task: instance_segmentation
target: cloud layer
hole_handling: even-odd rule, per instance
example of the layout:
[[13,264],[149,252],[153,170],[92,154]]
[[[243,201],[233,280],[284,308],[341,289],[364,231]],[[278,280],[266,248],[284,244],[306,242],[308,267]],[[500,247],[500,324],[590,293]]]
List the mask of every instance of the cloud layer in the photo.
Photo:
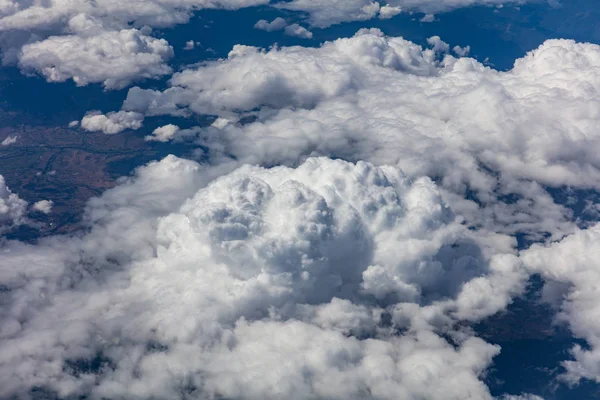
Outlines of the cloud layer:
[[236,45],[226,60],[210,63],[175,74],[166,92],[131,88],[122,108],[149,116],[165,114],[184,116],[191,113],[218,115],[233,121],[252,115],[256,122],[207,128],[199,131],[200,143],[209,148],[209,155],[218,163],[234,159],[243,162],[265,164],[292,164],[309,155],[335,156],[354,161],[365,160],[380,164],[397,165],[411,177],[433,176],[447,194],[447,200],[473,224],[512,233],[523,232],[536,239],[548,235],[558,238],[574,229],[569,210],[555,203],[545,187],[599,188],[600,162],[592,150],[598,145],[598,95],[600,87],[600,46],[564,40],[550,40],[517,61],[511,71],[498,72],[469,58],[457,58],[441,54],[451,47],[436,37],[429,39],[434,49],[424,49],[401,38],[386,37],[378,30],[362,30],[354,37],[326,43],[320,48],[289,47],[265,51],[252,47]]
[[[0,348],[0,396],[28,395],[33,388],[64,397],[75,395],[112,398],[172,398],[174,392],[193,398],[384,398],[461,399],[492,399],[479,377],[500,349],[457,329],[455,322],[482,318],[506,306],[512,296],[522,291],[526,275],[513,251],[511,238],[467,229],[443,201],[434,183],[426,178],[410,181],[396,168],[313,157],[294,169],[285,167],[265,168],[246,166],[213,180],[224,172],[170,156],[139,170],[136,177],[91,202],[87,214],[92,231],[79,238],[50,238],[35,246],[6,242],[1,265],[21,265],[18,270],[3,268],[0,282],[4,288]],[[453,337],[451,343],[436,332],[444,332]]]
[[[41,73],[49,82],[61,82],[72,79],[79,85],[101,83],[108,89],[122,88],[137,80],[158,78],[170,72],[168,62],[174,51],[164,39],[151,37],[151,28],[163,28],[187,23],[193,12],[202,9],[220,9],[235,10],[246,7],[269,4],[269,0],[136,0],[124,3],[112,0],[55,0],[44,2],[29,0],[3,0],[0,4],[0,45],[4,64],[18,64],[24,71]],[[384,19],[389,18],[403,11],[444,12],[455,8],[479,5],[521,4],[526,0],[393,0],[381,3],[368,0],[319,1],[309,0],[294,0],[289,2],[272,2],[273,7],[296,11],[308,15],[307,23],[320,28],[347,21],[360,21],[378,17]],[[281,17],[271,22],[260,20],[256,28],[272,31],[286,28],[286,34],[307,39],[312,38],[312,32],[297,24],[288,25]]]

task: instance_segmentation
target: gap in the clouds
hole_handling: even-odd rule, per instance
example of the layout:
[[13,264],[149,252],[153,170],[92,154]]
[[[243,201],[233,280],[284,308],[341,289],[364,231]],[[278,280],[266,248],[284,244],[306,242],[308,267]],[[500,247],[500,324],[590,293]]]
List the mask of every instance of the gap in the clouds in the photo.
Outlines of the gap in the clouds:
[[69,359],[64,361],[63,366],[63,372],[76,377],[83,375],[91,374],[98,375],[109,370],[114,370],[116,367],[112,360],[100,352],[97,352],[93,357],[87,358]]
[[522,393],[531,393],[541,396],[545,399],[599,398],[600,394],[600,385],[589,381],[583,381],[578,385],[571,387],[557,378],[565,371],[560,362],[572,359],[570,351],[576,343],[586,349],[587,345],[583,340],[573,338],[567,326],[555,323],[556,310],[541,301],[541,292],[544,282],[538,274],[530,278],[527,291],[523,296],[515,299],[507,309],[475,325],[474,329],[476,333],[487,341],[501,346],[501,353],[494,358],[494,364],[488,371],[485,381],[494,396],[500,396],[505,393],[517,394]]
[[554,188],[552,187],[545,188],[552,197],[555,203],[562,205],[570,210],[573,215],[573,219],[581,229],[586,228],[600,221],[600,192],[592,189],[579,189],[567,187]]

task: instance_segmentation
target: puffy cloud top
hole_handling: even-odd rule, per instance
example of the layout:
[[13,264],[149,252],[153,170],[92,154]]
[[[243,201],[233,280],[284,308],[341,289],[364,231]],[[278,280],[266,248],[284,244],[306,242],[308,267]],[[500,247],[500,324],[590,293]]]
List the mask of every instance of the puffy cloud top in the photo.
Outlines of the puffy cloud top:
[[18,63],[25,71],[38,71],[50,82],[60,82],[73,78],[77,84],[102,83],[108,89],[117,89],[125,87],[135,80],[159,77],[171,71],[166,63],[174,51],[165,40],[149,37],[148,27],[164,27],[187,22],[192,11],[205,8],[238,9],[244,7],[267,3],[268,0],[137,0],[123,2],[108,0],[89,1],[85,0],[55,0],[44,2],[30,0],[5,0],[0,3],[0,44],[5,62]]
[[[395,168],[317,158],[308,160],[296,168],[245,166],[225,175],[219,167],[206,167],[170,156],[137,171],[137,176],[89,203],[87,222],[93,225],[89,233],[79,238],[48,238],[37,246],[5,243],[1,265],[21,265],[19,270],[1,268],[0,282],[6,289],[0,314],[0,397],[25,396],[34,388],[63,397],[77,395],[111,398],[172,398],[174,392],[191,397],[267,398],[365,398],[484,399],[492,399],[479,377],[500,349],[476,338],[454,331],[453,324],[464,317],[478,319],[505,307],[511,296],[522,290],[525,276],[507,238],[469,230],[445,204],[431,179],[410,180]],[[503,304],[487,305],[477,287],[496,293]],[[434,332],[442,331],[454,336],[453,345]]]
[[600,383],[600,319],[600,295],[598,294],[597,283],[600,279],[600,272],[598,268],[598,261],[600,254],[598,243],[600,239],[600,223],[586,230],[581,230],[559,241],[545,246],[536,244],[522,254],[522,259],[532,272],[539,273],[547,281],[544,291],[544,298],[559,309],[558,321],[567,323],[575,336],[586,340],[590,348],[585,349],[578,345],[572,347],[571,356],[575,359],[563,362],[566,372],[562,377],[571,383],[577,383],[583,378],[594,380]]
[[25,222],[27,202],[11,191],[6,184],[5,179],[1,174],[0,177],[0,234],[5,232],[15,226],[20,225]]
[[143,115],[139,113],[133,112],[120,111],[118,112],[111,112],[105,115],[98,112],[91,112],[84,116],[81,122],[81,128],[88,131],[95,132],[100,131],[106,134],[114,134],[119,133],[127,129],[139,129],[142,125],[143,119]]
[[102,32],[95,35],[82,37],[77,35],[53,36],[39,42],[35,42],[24,46],[19,61],[20,68],[27,70],[39,70],[50,82],[62,82],[72,78],[77,85],[84,86],[90,83],[102,83],[106,89],[118,89],[128,86],[132,81],[147,78],[153,78],[168,74],[172,70],[164,63],[173,55],[173,51],[165,39],[156,39],[145,35],[136,29]]

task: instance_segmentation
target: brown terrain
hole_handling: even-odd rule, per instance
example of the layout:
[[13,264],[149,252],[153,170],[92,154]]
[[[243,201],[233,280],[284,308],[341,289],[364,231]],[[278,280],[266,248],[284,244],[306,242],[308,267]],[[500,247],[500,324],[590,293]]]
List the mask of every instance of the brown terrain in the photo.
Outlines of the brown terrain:
[[158,157],[158,151],[140,137],[125,133],[112,135],[86,133],[76,128],[25,126],[0,128],[0,143],[7,137],[17,136],[17,142],[4,146],[0,145],[0,173],[4,176],[11,191],[31,203],[45,199],[54,201],[53,211],[48,215],[33,215],[42,225],[34,236],[62,233],[67,233],[77,229],[87,200],[114,186],[117,177],[129,174],[135,166]]

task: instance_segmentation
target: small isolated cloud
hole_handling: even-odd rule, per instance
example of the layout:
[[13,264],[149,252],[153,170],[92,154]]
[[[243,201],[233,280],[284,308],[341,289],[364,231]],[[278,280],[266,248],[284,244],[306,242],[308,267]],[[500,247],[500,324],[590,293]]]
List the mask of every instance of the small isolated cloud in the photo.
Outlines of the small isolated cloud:
[[32,210],[37,211],[45,214],[49,214],[51,211],[54,203],[50,200],[40,200],[32,205]]
[[155,129],[152,134],[145,137],[145,141],[152,141],[167,142],[171,140],[176,134],[180,129],[177,125],[169,124]]
[[471,49],[468,45],[464,47],[458,46],[454,46],[453,49],[452,49],[455,54],[460,57],[465,57],[469,54]]
[[288,25],[285,19],[280,17],[276,17],[273,21],[269,22],[269,21],[263,19],[258,21],[254,26],[255,29],[263,30],[269,32],[278,31],[284,29]]
[[0,146],[7,146],[16,143],[18,136],[14,135],[16,136],[9,136],[0,142]]
[[344,22],[353,21],[363,21],[371,19],[377,16],[380,11],[380,3],[369,0],[304,0],[294,0],[289,2],[282,2],[277,4],[276,7],[295,11],[301,11],[309,14],[308,22],[312,26],[323,28]]
[[309,31],[305,28],[298,24],[292,24],[285,27],[285,34],[289,36],[292,36],[304,39],[312,39],[313,35],[313,33]]
[[18,63],[23,70],[38,71],[50,82],[63,82],[71,78],[78,86],[84,86],[90,83],[102,83],[106,89],[120,89],[127,86],[135,80],[160,77],[171,72],[171,68],[166,63],[173,54],[173,50],[166,40],[153,38],[136,29],[129,29],[118,31],[103,31],[91,36],[72,35],[58,36],[52,36],[44,40],[25,45],[22,50]]
[[136,130],[142,127],[144,118],[143,114],[132,112],[123,111],[115,112],[110,112],[105,115],[97,111],[95,112],[91,112],[84,116],[81,122],[82,129],[92,132],[100,131],[106,134],[116,134],[128,129]]
[[438,36],[433,36],[427,39],[427,43],[431,46],[434,52],[444,53],[448,52],[450,48],[449,44],[441,40],[442,39]]
[[190,50],[192,50],[197,47],[201,46],[201,42],[197,41],[189,40],[191,41],[187,41],[183,49],[187,51]]
[[74,128],[79,126],[80,122],[81,121],[75,120],[73,121],[71,121],[68,125],[69,128]]
[[425,14],[420,20],[420,22],[426,23],[430,23],[436,21],[436,18],[434,14]]
[[379,19],[390,19],[399,14],[402,12],[402,8],[398,6],[394,6],[386,5],[380,8],[379,13]]
[[28,203],[10,190],[6,184],[5,179],[1,174],[0,176],[0,234],[4,233],[17,226],[24,224],[26,220],[25,216]]

